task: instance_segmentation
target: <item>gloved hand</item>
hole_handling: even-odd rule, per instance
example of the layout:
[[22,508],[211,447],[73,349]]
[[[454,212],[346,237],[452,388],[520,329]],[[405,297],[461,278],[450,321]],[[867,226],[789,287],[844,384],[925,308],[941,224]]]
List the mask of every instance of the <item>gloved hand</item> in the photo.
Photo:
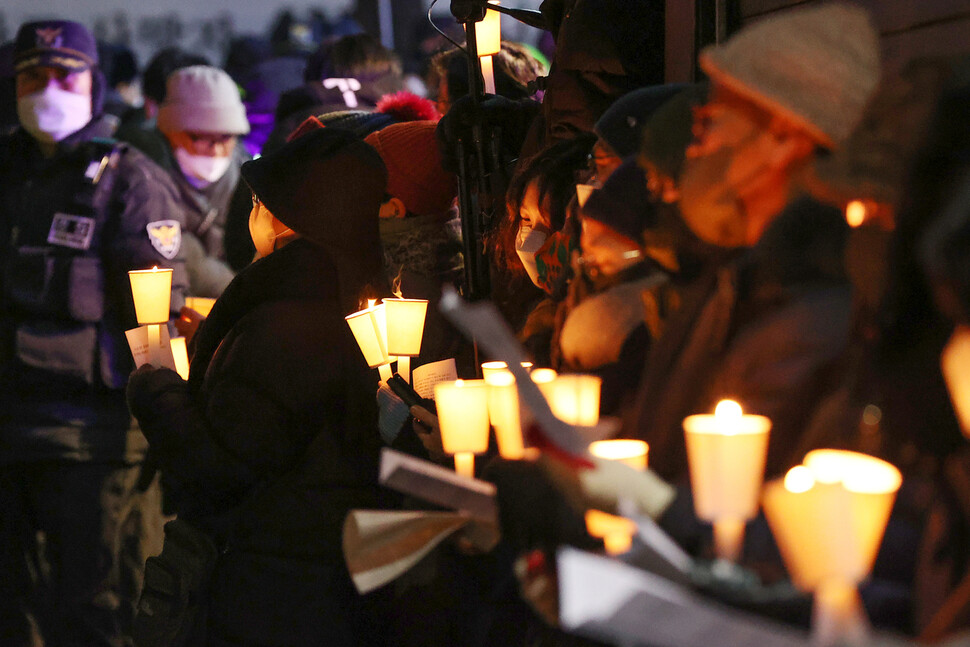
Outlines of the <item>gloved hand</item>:
[[442,157],[442,165],[447,171],[458,173],[458,140],[472,142],[472,130],[474,125],[479,124],[485,129],[500,129],[502,151],[515,158],[521,148],[530,125],[539,111],[539,103],[528,99],[515,101],[499,95],[486,95],[479,104],[470,96],[466,95],[457,100],[437,124],[436,134]]
[[413,417],[412,425],[416,435],[433,461],[444,463],[451,463],[451,457],[444,452],[437,416],[422,406],[416,405],[411,407],[410,412]]
[[188,398],[188,384],[172,369],[145,364],[131,373],[126,389],[127,403],[132,414],[139,422],[143,433],[150,444],[155,444],[172,420],[171,412],[187,406]]
[[502,538],[518,553],[528,552],[537,548],[545,550],[552,554],[557,546],[565,544],[588,550],[594,550],[602,547],[602,543],[587,533],[583,510],[576,507],[568,494],[562,492],[541,466],[532,462],[495,459],[486,466],[481,477],[496,485]]
[[393,444],[410,414],[408,405],[395,394],[385,383],[381,382],[376,395],[379,412],[379,429],[381,437],[388,446]]

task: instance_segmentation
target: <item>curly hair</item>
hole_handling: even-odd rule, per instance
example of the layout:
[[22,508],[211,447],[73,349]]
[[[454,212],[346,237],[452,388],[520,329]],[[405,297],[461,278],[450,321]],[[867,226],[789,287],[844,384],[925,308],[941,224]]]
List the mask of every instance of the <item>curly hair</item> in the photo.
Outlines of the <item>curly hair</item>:
[[494,254],[497,265],[509,269],[521,269],[521,264],[515,251],[515,240],[519,229],[520,211],[529,187],[535,182],[537,189],[540,208],[548,217],[553,231],[559,231],[565,224],[567,207],[575,193],[575,172],[587,169],[588,157],[597,138],[594,133],[582,133],[573,138],[561,141],[546,148],[521,164],[510,180],[506,194],[506,211],[502,218],[492,227],[488,237],[488,246]]

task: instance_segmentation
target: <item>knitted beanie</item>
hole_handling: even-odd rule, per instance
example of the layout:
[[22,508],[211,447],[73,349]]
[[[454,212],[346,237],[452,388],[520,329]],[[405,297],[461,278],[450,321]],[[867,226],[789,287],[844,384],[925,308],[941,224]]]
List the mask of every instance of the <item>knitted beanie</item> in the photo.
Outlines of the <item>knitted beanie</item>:
[[747,98],[770,112],[784,116],[803,128],[822,145],[833,148],[841,144],[849,135],[860,119],[867,101],[878,83],[880,74],[878,35],[864,9],[849,4],[831,3],[786,12],[764,19],[742,30],[722,45],[709,46],[701,52],[700,65],[713,81]]
[[367,136],[364,140],[378,151],[388,170],[388,193],[402,201],[409,212],[416,215],[437,215],[448,212],[457,194],[456,177],[441,166],[441,157],[435,136],[436,122],[426,120],[394,124]]
[[641,164],[648,163],[670,178],[678,178],[684,161],[687,146],[694,140],[693,127],[693,111],[695,107],[701,105],[707,97],[707,84],[695,84],[689,86],[655,111],[646,122],[641,132],[640,151]]
[[616,100],[603,114],[594,126],[594,131],[603,140],[621,157],[627,157],[637,151],[641,130],[652,114],[669,100],[683,90],[687,88],[687,84],[668,84],[644,87],[631,92]]
[[197,65],[177,70],[168,77],[166,96],[159,110],[157,121],[159,129],[164,132],[195,131],[206,133],[233,134],[239,135],[250,133],[250,127],[238,88],[227,73],[216,67]]
[[622,164],[607,180],[603,187],[592,192],[581,210],[582,217],[597,221],[635,242],[641,243],[643,232],[655,224],[656,214],[647,185],[646,175],[636,159],[629,159]]
[[352,131],[359,137],[363,138],[392,124],[412,121],[437,119],[437,112],[434,103],[409,92],[403,91],[386,95],[379,100],[374,111],[356,110],[344,110],[321,114],[316,118],[321,126],[336,127]]

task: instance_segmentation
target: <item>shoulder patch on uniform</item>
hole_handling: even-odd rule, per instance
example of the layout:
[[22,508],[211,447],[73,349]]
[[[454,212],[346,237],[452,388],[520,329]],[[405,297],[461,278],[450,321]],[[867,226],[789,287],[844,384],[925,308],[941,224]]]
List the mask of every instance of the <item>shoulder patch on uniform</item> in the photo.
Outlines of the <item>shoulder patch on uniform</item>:
[[162,220],[149,223],[146,228],[152,245],[164,258],[171,260],[176,256],[180,248],[181,238],[181,227],[179,222],[174,220]]

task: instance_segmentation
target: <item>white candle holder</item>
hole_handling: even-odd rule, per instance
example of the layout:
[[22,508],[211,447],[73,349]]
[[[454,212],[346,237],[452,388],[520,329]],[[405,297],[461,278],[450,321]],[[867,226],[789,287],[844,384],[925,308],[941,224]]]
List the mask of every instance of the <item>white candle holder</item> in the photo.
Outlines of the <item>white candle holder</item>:
[[646,471],[648,464],[648,457],[649,445],[644,441],[632,439],[597,440],[589,445],[589,450],[592,455],[605,459],[618,461],[640,471]]
[[162,361],[161,357],[160,326],[168,321],[170,314],[171,290],[173,269],[169,268],[159,268],[155,267],[149,270],[133,270],[128,272],[137,321],[141,325],[147,325],[149,360],[152,365],[161,365]]
[[595,375],[571,374],[555,376],[551,381],[539,381],[539,387],[548,402],[553,413],[558,418],[570,424],[591,427],[596,425],[599,419],[600,397],[602,379]]
[[404,380],[410,383],[410,358],[420,354],[428,304],[428,300],[420,299],[386,298],[381,301],[385,308],[387,355],[397,357],[397,372],[402,376]]
[[841,450],[817,450],[806,455],[803,465],[792,468],[785,477],[767,484],[764,493],[765,513],[793,582],[801,591],[814,592],[813,621],[813,642],[820,647],[829,647],[836,644],[863,644],[869,635],[869,626],[856,587],[870,574],[902,478],[898,470],[888,463],[867,455]]
[[455,456],[456,473],[474,478],[474,454],[487,451],[489,439],[488,390],[484,380],[458,380],[453,382],[444,382],[435,385],[435,401],[444,452]]
[[687,417],[683,422],[695,511],[698,517],[713,524],[715,552],[719,558],[734,562],[738,561],[743,545],[745,522],[756,515],[759,495],[764,473],[771,421],[763,416],[742,414],[740,406],[731,400],[720,402],[713,415],[701,414]]
[[345,317],[348,324],[369,367],[378,368],[382,382],[391,377],[390,363],[391,359],[387,351],[386,332],[386,322],[383,304],[375,305],[374,301],[370,301],[368,307]]

